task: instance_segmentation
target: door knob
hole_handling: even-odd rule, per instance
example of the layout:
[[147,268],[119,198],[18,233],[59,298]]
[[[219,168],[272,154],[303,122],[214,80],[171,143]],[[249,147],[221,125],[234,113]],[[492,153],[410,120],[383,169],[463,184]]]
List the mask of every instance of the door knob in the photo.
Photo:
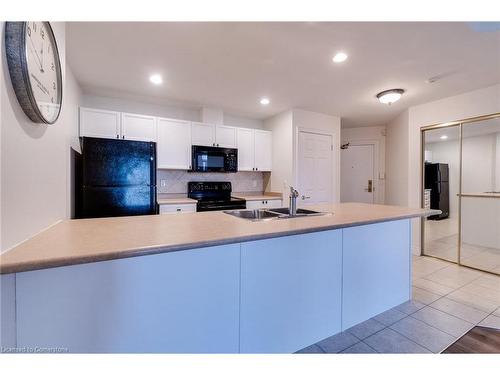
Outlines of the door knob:
[[373,182],[372,180],[368,180],[368,187],[363,190],[370,193],[373,192]]

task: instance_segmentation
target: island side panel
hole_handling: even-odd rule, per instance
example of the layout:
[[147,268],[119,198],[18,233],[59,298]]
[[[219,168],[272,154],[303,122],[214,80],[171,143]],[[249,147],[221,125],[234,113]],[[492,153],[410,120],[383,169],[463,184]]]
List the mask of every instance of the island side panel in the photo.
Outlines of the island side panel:
[[18,328],[18,345],[66,348],[71,352],[153,352],[176,353],[238,353],[239,327],[239,282],[240,244],[228,245],[65,267],[34,271],[17,274]]
[[341,229],[244,243],[241,249],[241,314],[240,327],[241,331],[240,350],[244,353],[291,353],[341,331],[341,280],[342,248]]
[[15,282],[15,274],[0,275],[0,347],[1,353],[9,353],[10,349],[16,348],[16,319]]
[[411,293],[411,271],[410,267],[411,247],[410,223],[408,219],[348,228],[343,230],[343,291],[342,314],[342,330],[345,330],[376,315],[396,306],[410,299]]

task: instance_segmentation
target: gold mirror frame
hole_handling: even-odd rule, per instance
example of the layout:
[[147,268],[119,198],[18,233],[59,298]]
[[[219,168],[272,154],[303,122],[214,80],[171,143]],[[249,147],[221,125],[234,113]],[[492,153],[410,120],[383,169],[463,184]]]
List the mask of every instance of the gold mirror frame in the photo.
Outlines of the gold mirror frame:
[[461,221],[462,189],[462,170],[463,166],[462,161],[462,157],[463,125],[466,124],[498,118],[500,118],[500,112],[492,114],[468,118],[460,120],[424,126],[420,128],[420,135],[421,149],[420,162],[421,166],[420,170],[421,178],[421,184],[420,205],[423,209],[424,199],[424,189],[425,183],[424,179],[425,153],[425,131],[442,128],[453,127],[459,126],[459,182],[458,193],[459,197],[458,208],[458,232],[457,261],[455,262],[432,255],[424,254],[425,234],[425,222],[426,218],[422,217],[421,220],[420,241],[420,255],[435,258],[469,268],[496,275],[500,275],[500,274],[461,263],[462,228]]

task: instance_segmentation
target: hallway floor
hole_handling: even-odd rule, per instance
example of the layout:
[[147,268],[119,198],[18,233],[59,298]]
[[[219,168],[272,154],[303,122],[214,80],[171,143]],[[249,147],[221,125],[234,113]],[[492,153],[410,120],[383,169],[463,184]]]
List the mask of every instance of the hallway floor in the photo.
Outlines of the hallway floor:
[[297,353],[440,353],[476,325],[486,327],[500,329],[500,276],[490,274],[458,266],[436,258],[413,256],[413,299],[349,329],[301,350]]

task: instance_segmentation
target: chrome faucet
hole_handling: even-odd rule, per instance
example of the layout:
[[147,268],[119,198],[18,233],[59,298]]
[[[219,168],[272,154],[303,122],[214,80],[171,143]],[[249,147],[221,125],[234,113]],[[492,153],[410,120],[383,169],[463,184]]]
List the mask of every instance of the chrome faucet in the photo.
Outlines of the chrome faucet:
[[296,190],[291,186],[290,186],[289,205],[289,215],[292,216],[296,216],[297,212],[297,209],[296,202],[299,195],[299,192]]

